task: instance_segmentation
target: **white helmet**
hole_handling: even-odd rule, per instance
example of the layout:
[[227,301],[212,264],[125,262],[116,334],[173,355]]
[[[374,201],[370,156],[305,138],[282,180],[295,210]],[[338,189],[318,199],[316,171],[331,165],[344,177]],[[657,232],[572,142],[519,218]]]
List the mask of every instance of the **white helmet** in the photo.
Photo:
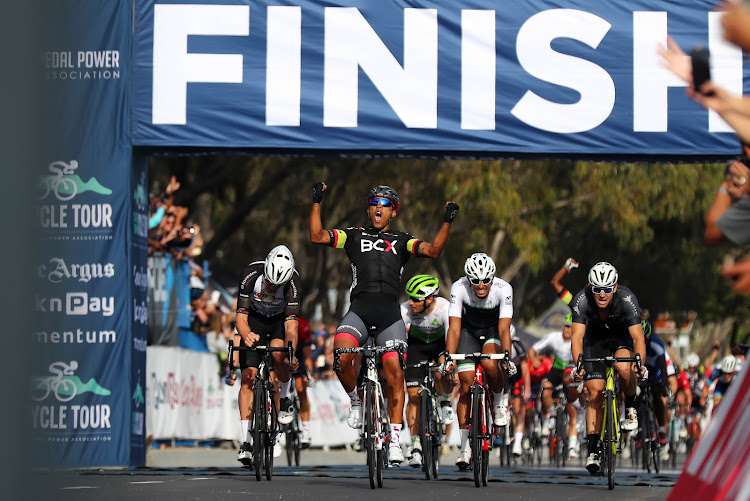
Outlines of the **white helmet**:
[[607,262],[599,262],[590,269],[588,277],[589,282],[592,286],[601,287],[611,287],[618,283],[618,273],[614,266]]
[[272,284],[277,285],[281,285],[291,280],[294,270],[295,264],[293,256],[290,250],[284,245],[279,245],[271,250],[265,259],[264,268],[264,275],[266,280]]
[[736,368],[736,360],[734,356],[728,355],[722,359],[721,364],[721,372],[726,373],[734,373]]
[[484,281],[488,279],[491,281],[495,274],[496,268],[495,264],[491,257],[484,253],[474,253],[466,260],[464,269],[467,277],[471,281]]
[[692,352],[687,355],[686,362],[688,367],[697,367],[700,363],[700,359],[698,354],[694,352]]

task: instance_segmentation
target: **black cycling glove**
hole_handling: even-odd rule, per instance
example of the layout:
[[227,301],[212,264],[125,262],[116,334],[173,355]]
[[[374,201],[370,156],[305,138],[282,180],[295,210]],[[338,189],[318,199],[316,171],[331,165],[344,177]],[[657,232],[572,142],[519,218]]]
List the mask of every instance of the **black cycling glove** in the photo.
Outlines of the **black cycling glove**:
[[446,213],[445,211],[444,221],[451,224],[454,220],[459,210],[459,205],[453,202],[449,202],[446,207]]
[[323,190],[324,186],[323,182],[318,182],[313,185],[312,193],[313,195],[313,203],[320,203],[323,199],[325,195],[325,191]]

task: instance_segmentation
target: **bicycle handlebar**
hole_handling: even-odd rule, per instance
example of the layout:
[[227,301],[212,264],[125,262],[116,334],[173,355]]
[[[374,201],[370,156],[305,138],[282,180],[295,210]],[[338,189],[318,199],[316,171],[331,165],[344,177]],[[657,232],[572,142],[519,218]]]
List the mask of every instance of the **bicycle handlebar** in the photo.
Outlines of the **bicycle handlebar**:
[[244,345],[242,346],[234,346],[232,338],[228,342],[228,362],[230,371],[236,370],[235,369],[233,358],[233,351],[257,351],[280,352],[288,352],[290,365],[293,361],[294,352],[291,341],[289,341],[286,347],[273,347],[269,345],[259,345],[255,344],[250,347]]
[[616,357],[612,356],[589,358],[584,358],[582,353],[580,353],[578,359],[576,367],[576,375],[581,372],[584,363],[600,363],[598,362],[614,365],[615,363],[630,362],[635,362],[639,373],[641,373],[642,367],[642,361],[639,353],[636,353],[634,357]]
[[450,360],[472,360],[476,361],[485,359],[496,360],[504,360],[509,358],[507,352],[504,354],[477,353],[463,354],[446,354],[446,362]]

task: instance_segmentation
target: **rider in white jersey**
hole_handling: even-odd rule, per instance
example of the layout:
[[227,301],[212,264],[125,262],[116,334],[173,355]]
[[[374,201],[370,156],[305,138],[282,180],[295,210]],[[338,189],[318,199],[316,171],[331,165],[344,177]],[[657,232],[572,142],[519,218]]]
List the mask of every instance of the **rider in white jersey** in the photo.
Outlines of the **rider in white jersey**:
[[[513,289],[509,283],[494,276],[496,269],[494,261],[485,253],[476,253],[469,257],[465,264],[466,275],[452,284],[450,296],[449,328],[446,346],[448,352],[464,354],[479,352],[493,354],[499,352],[495,340],[499,340],[503,352],[511,352],[510,326],[513,312]],[[458,373],[460,384],[460,396],[457,407],[457,411],[460,429],[461,451],[456,463],[460,469],[466,469],[470,463],[471,452],[468,447],[469,425],[470,427],[469,408],[471,397],[469,390],[474,380],[474,362],[458,364]],[[481,364],[493,395],[495,425],[503,426],[509,422],[507,399],[503,402],[502,392],[505,381],[505,371],[499,369],[495,360],[482,360]],[[515,365],[509,360],[505,366],[509,376],[516,374]]]
[[[400,305],[401,315],[404,321],[408,335],[407,367],[405,375],[408,397],[406,413],[412,441],[412,447],[409,465],[416,468],[422,467],[422,447],[419,432],[420,389],[423,379],[423,370],[413,366],[424,360],[443,362],[444,356],[440,356],[445,350],[445,340],[449,323],[448,319],[449,301],[437,295],[439,288],[439,280],[432,275],[415,275],[407,282],[406,291],[410,299]],[[435,392],[439,395],[440,409],[444,424],[451,424],[454,419],[450,398],[454,384],[447,378],[435,373]]]

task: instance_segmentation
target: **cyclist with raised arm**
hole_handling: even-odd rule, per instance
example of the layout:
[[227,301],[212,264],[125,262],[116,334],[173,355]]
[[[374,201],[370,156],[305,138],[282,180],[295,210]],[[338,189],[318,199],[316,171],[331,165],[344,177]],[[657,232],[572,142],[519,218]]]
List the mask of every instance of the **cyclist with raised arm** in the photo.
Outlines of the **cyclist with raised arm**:
[[573,297],[572,293],[568,289],[564,287],[561,281],[563,277],[574,269],[579,267],[579,263],[573,258],[568,258],[565,263],[553,276],[550,282],[558,296],[566,304],[570,304]]
[[[453,283],[450,293],[449,326],[446,348],[449,353],[467,354],[477,352],[493,354],[498,352],[498,341],[503,352],[511,352],[510,328],[513,314],[513,289],[509,283],[495,276],[496,268],[494,261],[486,253],[474,253],[466,260],[464,268],[466,275]],[[475,362],[464,362],[455,367],[451,366],[450,370],[457,370],[459,379],[459,398],[456,411],[458,418],[461,449],[455,465],[464,470],[470,466],[471,452],[468,442],[470,422],[469,409],[471,399],[470,388],[474,381]],[[494,425],[503,426],[509,422],[508,397],[503,391],[507,371],[510,377],[518,371],[512,361],[505,362],[505,371],[500,369],[496,361],[487,359],[480,361],[494,398]]]
[[[423,379],[422,369],[413,365],[422,361],[442,362],[444,357],[439,356],[445,349],[445,342],[448,326],[449,301],[437,296],[439,289],[439,282],[436,277],[424,274],[413,276],[407,283],[405,290],[409,299],[401,304],[401,315],[405,323],[408,336],[407,367],[405,376],[408,398],[407,410],[406,414],[412,441],[412,450],[408,465],[417,468],[422,466],[422,446],[419,433],[420,389]],[[453,422],[454,416],[450,398],[453,389],[453,385],[449,378],[436,373],[434,378],[436,392],[440,405],[440,412],[446,425]]]
[[[634,353],[640,354],[641,361],[645,359],[645,343],[642,329],[640,308],[635,294],[627,287],[618,285],[618,273],[614,266],[607,262],[599,262],[590,269],[588,277],[589,285],[577,293],[571,302],[573,312],[571,346],[573,359],[577,361],[582,353],[585,358],[598,358],[613,355],[617,357],[634,357]],[[586,413],[588,452],[586,467],[591,474],[597,474],[600,468],[599,445],[603,411],[605,372],[605,363],[584,363],[583,367],[578,368],[574,379],[581,380],[585,374],[585,384],[589,394],[589,403]],[[637,377],[632,363],[616,363],[615,369],[619,376],[619,384],[625,395],[625,418],[622,425],[623,430],[635,430],[638,426],[635,398]],[[644,378],[647,373],[644,367],[639,377]]]
[[[234,345],[251,347],[257,343],[263,344],[268,343],[273,347],[285,347],[289,341],[295,349],[297,343],[298,319],[301,293],[300,280],[291,251],[285,245],[278,245],[271,250],[264,261],[251,262],[243,271],[239,285],[237,311],[235,320],[237,333],[234,337]],[[254,396],[252,386],[260,361],[260,355],[253,351],[237,351],[241,372],[241,382],[238,398],[243,443],[238,453],[238,460],[248,466],[252,464],[252,427],[251,419]],[[280,392],[280,409],[277,422],[287,424],[293,419],[293,406],[290,398],[291,371],[298,369],[298,362],[295,357],[291,363],[284,352],[273,352],[274,369],[279,380]],[[230,385],[233,381],[235,375],[230,377]],[[280,449],[274,454],[280,454]]]
[[553,389],[562,384],[567,392],[566,412],[568,416],[569,459],[578,459],[578,446],[577,413],[574,403],[578,398],[578,391],[572,387],[573,382],[571,373],[573,368],[573,361],[571,349],[572,327],[572,314],[568,314],[564,320],[562,331],[551,332],[532,346],[529,350],[529,357],[534,368],[540,367],[544,358],[543,354],[550,354],[553,359],[553,364],[548,373],[542,381],[543,390],[542,394],[543,429],[548,432],[551,427],[550,420],[557,417],[554,413]]
[[[460,207],[453,202],[446,202],[444,221],[432,244],[402,232],[391,230],[392,219],[397,216],[400,200],[396,190],[383,185],[372,188],[367,199],[369,228],[355,227],[327,230],[322,227],[320,206],[327,189],[325,183],[319,182],[313,186],[313,201],[309,221],[311,242],[345,250],[351,263],[353,279],[350,292],[351,306],[338,327],[334,341],[335,348],[351,348],[364,346],[372,331],[376,346],[394,347],[394,351],[387,353],[381,358],[389,389],[388,410],[391,421],[391,434],[388,456],[391,463],[398,466],[404,459],[399,443],[405,399],[404,374],[395,348],[406,345],[407,336],[399,305],[400,281],[403,268],[410,256],[437,258],[446,244],[451,225]],[[348,425],[359,430],[362,422],[362,400],[357,388],[357,374],[354,354],[342,354],[340,358],[341,370],[337,376],[351,400]]]

